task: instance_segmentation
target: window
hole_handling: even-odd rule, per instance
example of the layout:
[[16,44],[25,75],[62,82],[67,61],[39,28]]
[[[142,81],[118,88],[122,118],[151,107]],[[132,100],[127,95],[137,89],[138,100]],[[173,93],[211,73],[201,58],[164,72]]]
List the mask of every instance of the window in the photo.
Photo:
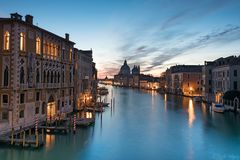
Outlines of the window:
[[62,90],[62,97],[64,97],[64,90]]
[[237,70],[234,70],[234,77],[237,77]]
[[62,102],[62,107],[64,107],[64,102]]
[[209,72],[210,76],[212,73],[212,71],[210,69]]
[[7,30],[4,34],[4,50],[9,50],[10,48],[10,34]]
[[41,53],[41,42],[39,37],[37,37],[36,40],[36,52],[39,56]]
[[47,44],[44,40],[43,45],[43,49],[44,55],[47,55]]
[[65,49],[62,49],[62,59],[64,59]]
[[70,49],[70,53],[69,58],[70,62],[72,62],[72,49]]
[[22,93],[20,95],[20,104],[23,104],[25,100],[25,95],[26,94]]
[[36,83],[40,83],[40,73],[38,68],[37,67],[36,76]]
[[40,92],[36,92],[36,101],[39,101],[40,99]]
[[6,112],[2,112],[2,120],[8,120],[8,112],[4,111]]
[[9,79],[8,81],[9,77],[9,70],[7,65],[4,71],[4,84],[2,85],[7,86],[8,86]]
[[50,78],[51,82],[52,84],[53,82],[53,75],[54,77],[53,72],[52,70],[51,75],[51,80]]
[[48,70],[47,75],[47,83],[49,83],[49,79],[50,75]]
[[2,95],[2,103],[4,104],[8,104],[8,95]]
[[69,74],[70,79],[70,83],[72,83],[72,75],[71,70]]
[[60,73],[58,71],[58,83],[60,83]]
[[36,107],[35,110],[35,114],[39,114],[39,107]]
[[24,118],[24,110],[20,110],[19,117],[20,118]]
[[72,89],[69,89],[70,94],[69,92],[70,96],[73,94],[72,93]]
[[25,51],[25,35],[22,31],[20,34],[20,51]]
[[209,89],[209,93],[212,93],[212,89],[210,87]]
[[44,69],[43,78],[43,83],[46,83],[46,71]]
[[65,80],[64,73],[64,72],[62,72],[62,83],[64,83],[64,78]]
[[58,100],[57,106],[57,110],[61,109],[60,108],[60,100]]
[[45,102],[43,102],[42,105],[42,114],[45,114]]
[[55,72],[54,75],[54,83],[57,83],[57,72]]
[[234,81],[234,90],[237,90],[237,81]]
[[24,71],[23,67],[21,67],[20,72],[20,83],[23,84],[24,82]]
[[69,105],[71,105],[71,100],[69,100]]
[[209,85],[213,84],[212,83],[211,79],[210,81],[209,79]]

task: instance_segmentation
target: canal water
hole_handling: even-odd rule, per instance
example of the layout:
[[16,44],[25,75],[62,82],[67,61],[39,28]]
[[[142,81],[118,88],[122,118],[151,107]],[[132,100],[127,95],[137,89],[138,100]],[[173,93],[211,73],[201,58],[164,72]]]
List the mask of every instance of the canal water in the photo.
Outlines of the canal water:
[[80,128],[74,136],[72,133],[65,135],[46,135],[46,143],[44,147],[40,149],[27,149],[0,147],[0,160],[147,160],[184,159],[188,160],[197,159],[211,159],[216,160],[229,159],[240,160],[240,115],[236,116],[231,113],[220,114],[208,111],[207,107],[201,104],[196,103],[189,98],[184,98],[171,95],[161,95],[154,92],[141,91],[133,89],[119,88],[114,88],[108,86],[110,93],[106,99],[110,102],[111,96],[115,97],[115,106],[107,108],[105,112],[96,116],[96,122],[94,126],[87,128]]

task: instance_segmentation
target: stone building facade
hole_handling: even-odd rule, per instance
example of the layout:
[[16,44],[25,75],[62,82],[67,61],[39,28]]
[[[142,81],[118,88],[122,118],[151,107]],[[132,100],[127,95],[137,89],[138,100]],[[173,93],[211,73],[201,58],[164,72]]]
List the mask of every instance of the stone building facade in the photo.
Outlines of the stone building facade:
[[23,127],[33,125],[36,118],[43,120],[47,118],[53,118],[59,115],[63,116],[73,110],[73,99],[74,85],[73,81],[74,73],[73,74],[74,66],[73,52],[74,42],[69,41],[69,36],[67,33],[65,38],[58,36],[33,24],[33,17],[30,15],[25,15],[25,22],[20,14],[15,13],[9,18],[0,18],[0,81],[0,127],[1,131],[6,131],[12,128],[18,129],[19,127]]
[[231,56],[224,58],[220,58],[214,61],[209,62],[205,62],[204,69],[205,67],[205,72],[203,72],[203,83],[204,81],[203,90],[203,95],[205,95],[206,100],[209,101],[222,102],[222,98],[225,92],[233,90],[240,91],[240,56]]
[[202,91],[201,85],[202,83],[202,66],[200,65],[178,65],[170,67],[170,69],[167,69],[166,74],[166,90],[171,93],[189,96],[197,96],[201,95]]
[[75,56],[75,87],[76,105],[76,109],[81,109],[84,104],[87,103],[89,104],[93,102],[96,102],[97,86],[97,71],[95,65],[94,61],[93,63],[92,50],[79,50],[75,48],[74,50]]

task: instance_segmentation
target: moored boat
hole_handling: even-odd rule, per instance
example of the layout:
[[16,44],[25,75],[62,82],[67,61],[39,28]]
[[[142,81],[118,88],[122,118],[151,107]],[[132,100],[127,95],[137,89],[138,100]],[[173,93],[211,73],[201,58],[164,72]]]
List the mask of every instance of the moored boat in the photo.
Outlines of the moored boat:
[[224,113],[225,109],[224,105],[220,103],[212,103],[212,110],[219,113]]

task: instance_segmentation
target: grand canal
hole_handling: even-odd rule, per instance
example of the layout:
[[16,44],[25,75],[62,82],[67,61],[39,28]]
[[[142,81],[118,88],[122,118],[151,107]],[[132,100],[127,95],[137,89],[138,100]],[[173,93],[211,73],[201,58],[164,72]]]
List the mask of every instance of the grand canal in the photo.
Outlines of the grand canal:
[[132,89],[114,88],[108,86],[110,93],[107,98],[109,102],[112,95],[111,90],[115,99],[115,107],[110,107],[101,115],[96,115],[96,122],[94,126],[87,128],[80,128],[74,136],[72,133],[65,135],[46,135],[46,143],[44,147],[38,150],[32,149],[11,148],[3,147],[0,148],[0,159],[3,160],[124,160],[148,160],[171,159],[217,159],[240,159],[240,115],[236,116],[231,113],[219,114],[209,111],[204,105],[194,102],[189,98],[185,98],[168,95],[161,95],[154,92],[141,91]]

